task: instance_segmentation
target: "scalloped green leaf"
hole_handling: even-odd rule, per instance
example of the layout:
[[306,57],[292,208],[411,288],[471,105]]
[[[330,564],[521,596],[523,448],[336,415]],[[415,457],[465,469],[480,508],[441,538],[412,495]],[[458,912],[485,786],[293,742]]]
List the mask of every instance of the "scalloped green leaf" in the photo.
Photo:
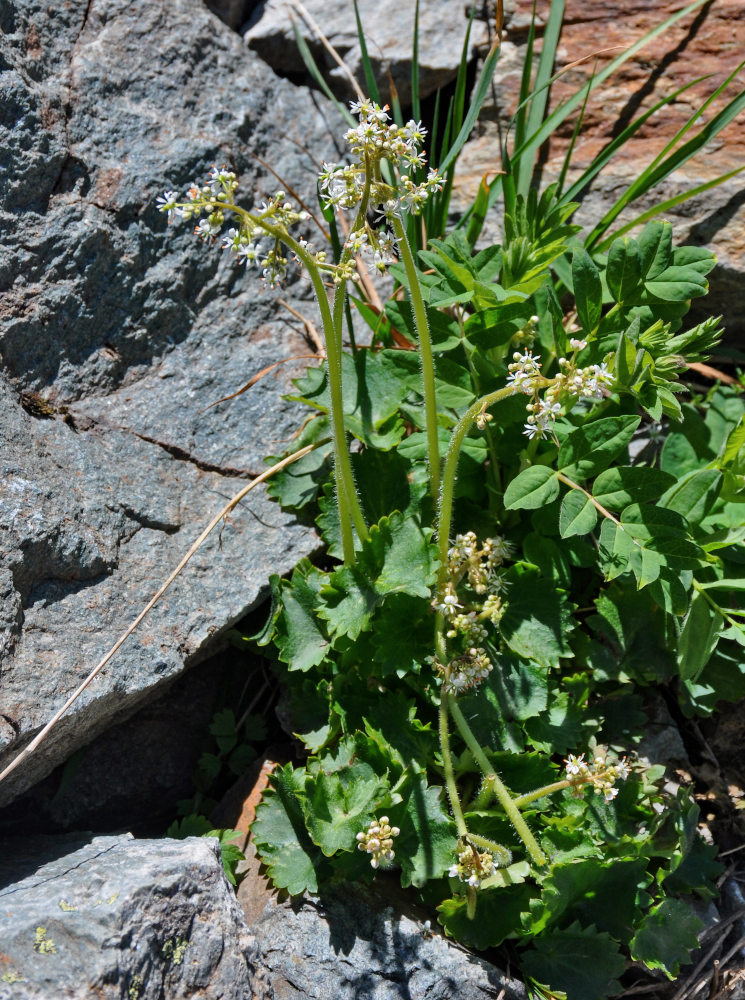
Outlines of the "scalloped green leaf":
[[445,930],[446,935],[478,950],[482,950],[499,945],[508,937],[519,931],[522,915],[528,911],[531,899],[535,896],[536,890],[524,882],[509,886],[479,891],[476,898],[476,911],[473,919],[468,919],[465,895],[444,900],[438,907],[439,921]]
[[690,963],[692,952],[698,948],[698,933],[704,925],[685,902],[667,897],[658,905],[654,907],[644,916],[630,945],[632,957],[636,960],[644,962],[650,969],[661,969],[672,980],[676,979],[681,964]]
[[324,661],[329,649],[329,640],[315,612],[325,575],[316,569],[306,560],[302,560],[295,568],[290,581],[283,581],[280,585],[280,600],[275,622],[274,640],[279,652],[279,659],[287,664],[290,670],[306,671]]
[[554,930],[543,934],[534,940],[532,948],[522,954],[523,973],[554,990],[563,990],[571,1000],[605,1000],[621,990],[619,979],[625,968],[625,961],[619,950],[618,944],[611,936],[592,927],[584,928],[577,922],[565,930]]
[[503,639],[514,652],[543,666],[556,666],[561,658],[573,656],[568,637],[574,626],[574,620],[565,594],[558,590],[552,582],[541,578],[536,572],[524,572],[520,574],[510,571],[506,576],[508,585],[506,606],[500,620],[499,627]]
[[306,827],[298,795],[304,789],[305,773],[302,769],[294,769],[290,763],[275,771],[259,805],[251,828],[253,840],[275,886],[286,890],[292,895],[298,895],[306,891],[318,892],[319,875],[325,863],[320,850],[313,844]]
[[645,891],[653,877],[646,872],[647,858],[602,860],[591,858],[554,866],[549,876],[544,880],[541,901],[534,906],[535,918],[530,929],[535,934],[548,927],[563,923],[566,919],[579,921],[584,926],[594,925],[601,931],[606,931],[616,939],[627,942],[632,937],[635,926],[642,914],[641,906],[650,900]]
[[297,792],[302,805],[306,826],[312,840],[328,858],[340,850],[350,851],[356,848],[356,834],[365,828],[374,816],[381,801],[389,797],[388,784],[383,775],[377,774],[371,764],[358,758],[359,743],[365,739],[360,733],[355,740],[342,741],[335,750],[315,760],[312,772],[307,775],[303,789]]
[[390,812],[391,821],[399,826],[401,832],[395,843],[396,863],[401,867],[401,884],[404,888],[410,886],[423,887],[429,880],[442,877],[454,860],[457,841],[454,824],[444,800],[444,793],[441,787],[428,786],[424,772],[415,772],[400,790],[403,800],[402,805],[393,807]]
[[354,641],[364,631],[370,628],[375,611],[389,594],[408,594],[412,596],[426,598],[430,597],[430,587],[435,582],[436,552],[429,540],[429,533],[423,530],[416,519],[395,512],[370,528],[370,538],[360,546],[355,565],[342,567],[331,574],[328,584],[321,589],[318,615],[328,622],[329,633],[333,636],[346,636]]

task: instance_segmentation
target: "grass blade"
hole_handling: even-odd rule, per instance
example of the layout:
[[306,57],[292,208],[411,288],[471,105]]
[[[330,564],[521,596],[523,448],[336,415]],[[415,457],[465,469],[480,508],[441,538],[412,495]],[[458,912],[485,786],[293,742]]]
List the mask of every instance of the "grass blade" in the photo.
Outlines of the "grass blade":
[[484,101],[496,67],[500,51],[499,42],[495,40],[484,62],[481,73],[474,88],[467,114],[460,129],[444,159],[438,166],[441,171],[447,169],[456,159],[474,127]]
[[710,74],[690,81],[662,99],[635,119],[617,136],[600,151],[591,164],[572,185],[563,197],[562,202],[575,201],[577,196],[584,189],[613,157],[616,153],[639,129],[645,122],[664,106],[675,101],[686,90],[708,79]]
[[525,142],[528,107],[531,99],[531,83],[533,72],[534,42],[535,38],[536,0],[533,0],[533,4],[522,70],[520,87],[518,97],[518,106],[513,118],[514,126],[514,146],[520,146]]
[[352,127],[356,127],[358,123],[351,115],[345,103],[340,101],[333,93],[329,87],[311,52],[294,19],[291,17],[292,26],[297,46],[305,67],[323,92],[339,110],[345,119]]
[[596,248],[600,253],[608,248],[613,240],[623,235],[636,226],[641,225],[658,215],[673,209],[678,205],[723,183],[745,170],[745,164],[714,179],[703,183],[657,205],[644,212],[604,239]]
[[[571,162],[578,137],[583,123],[590,92],[589,87],[573,130],[572,136],[565,155],[562,165],[557,183],[557,192],[560,196],[565,184],[568,170]],[[591,79],[594,78],[596,66],[591,75]],[[572,201],[568,197],[565,201]]]
[[415,120],[419,121],[421,113],[419,95],[419,0],[416,0],[414,16],[414,27],[412,43],[411,86],[411,99],[412,115]]
[[592,79],[546,117],[538,129],[527,137],[525,141],[513,151],[513,160],[517,160],[538,150],[545,140],[550,137],[559,125],[583,102],[585,89],[594,90],[617,69],[636,54],[642,48],[688,14],[698,9],[711,0],[694,0],[692,2],[674,13],[644,35],[613,60]]
[[[549,16],[544,33],[541,53],[533,86],[533,94],[527,115],[526,131],[529,136],[537,132],[544,120],[555,59],[562,27],[566,0],[552,0]],[[533,147],[530,153],[518,158],[517,163],[518,170],[517,187],[518,192],[526,196],[533,176],[535,160],[539,147]]]
[[588,248],[598,242],[614,220],[626,206],[649,191],[676,169],[686,162],[709,142],[734,118],[745,109],[745,91],[742,91],[691,139],[660,162],[655,161],[627,189],[591,232],[586,242]]
[[381,103],[379,90],[369,57],[363,28],[359,12],[357,0],[354,0],[354,8],[363,69],[367,91],[367,96],[374,101],[379,104]]

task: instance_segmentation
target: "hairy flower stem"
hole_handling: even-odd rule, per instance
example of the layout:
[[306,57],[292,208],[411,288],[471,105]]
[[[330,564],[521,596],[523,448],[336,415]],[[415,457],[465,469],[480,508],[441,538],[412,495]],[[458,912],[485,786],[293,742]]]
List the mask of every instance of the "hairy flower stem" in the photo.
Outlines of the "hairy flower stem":
[[369,536],[356,492],[347,445],[344,421],[341,370],[341,338],[337,338],[326,293],[320,273],[310,255],[304,254],[303,261],[307,266],[320,308],[326,343],[334,452],[334,468],[344,561],[347,565],[355,562],[354,540],[352,529],[353,523],[360,540],[366,540]]
[[460,839],[468,838],[468,832],[459,798],[455,779],[450,746],[449,721],[448,716],[447,695],[444,681],[443,684],[439,712],[439,729],[440,743],[446,786],[452,809],[458,835]]
[[452,435],[443,470],[439,512],[437,526],[440,569],[440,586],[445,585],[447,573],[447,561],[454,497],[454,490],[460,451],[465,437],[482,410],[514,394],[514,387],[509,385],[482,397],[469,408],[458,423]]
[[427,316],[413,256],[402,221],[397,214],[391,214],[391,219],[405,271],[413,309],[420,349],[420,357],[422,372],[429,468],[430,491],[433,501],[436,501],[440,479],[440,464],[434,367],[431,338]]
[[447,694],[447,709],[452,716],[462,738],[472,753],[486,780],[492,785],[496,798],[523,842],[534,863],[540,867],[546,864],[546,857],[511,797],[509,791],[495,772],[484,751],[473,734],[454,697]]
[[577,787],[588,783],[589,779],[577,778],[566,778],[515,798],[513,802],[517,807],[521,807],[555,792],[571,787]]
[[501,845],[490,839],[474,833],[468,833],[468,839],[472,844],[486,849],[491,853],[498,867],[506,867],[512,862],[512,855],[508,848]]
[[[319,268],[311,254],[282,227],[273,225],[234,205],[228,205],[234,210],[286,245],[302,262],[307,268],[319,306],[325,338],[331,407],[332,435],[334,455],[334,472],[344,560],[348,565],[355,562],[353,526],[361,540],[366,540],[369,535],[356,492],[346,438],[343,407],[341,356],[341,315],[337,331]],[[344,287],[336,290],[342,310],[345,296]]]
[[[223,206],[258,227],[288,247],[306,267],[312,283],[321,315],[326,349],[331,408],[332,436],[334,456],[334,473],[344,561],[348,564],[355,563],[353,525],[361,540],[366,540],[369,535],[356,492],[346,438],[343,407],[341,357],[341,318],[337,332],[320,270],[313,256],[281,226],[275,225],[231,202]],[[337,293],[343,306],[345,291],[342,287]]]

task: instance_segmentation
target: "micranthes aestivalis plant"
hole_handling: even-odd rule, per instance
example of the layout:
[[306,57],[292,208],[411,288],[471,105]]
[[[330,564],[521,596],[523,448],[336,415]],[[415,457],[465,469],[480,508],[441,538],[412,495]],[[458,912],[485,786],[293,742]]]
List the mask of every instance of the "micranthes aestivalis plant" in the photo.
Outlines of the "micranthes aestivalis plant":
[[[645,718],[640,690],[678,675],[682,699],[695,708],[699,679],[743,638],[740,614],[724,597],[739,577],[731,559],[742,466],[743,404],[735,392],[716,397],[718,443],[713,458],[697,449],[698,409],[678,402],[678,374],[712,348],[719,334],[716,320],[681,329],[691,298],[705,294],[713,256],[700,248],[673,248],[671,226],[654,222],[594,258],[573,241],[577,230],[554,189],[518,202],[503,244],[477,251],[457,232],[412,254],[405,227],[442,183],[434,170],[415,184],[410,172],[423,166],[421,123],[393,124],[379,103],[362,99],[351,106],[360,123],[346,133],[350,162],[324,165],[319,181],[323,203],[349,215],[344,249],[335,263],[289,230],[306,219],[281,191],[254,211],[236,204],[236,177],[220,168],[182,199],[168,191],[160,205],[170,216],[196,221],[196,233],[212,241],[232,222],[221,244],[276,285],[294,257],[309,273],[321,312],[328,362],[297,381],[297,396],[316,411],[299,441],[319,446],[274,480],[273,493],[288,509],[318,509],[317,525],[338,568],[325,571],[304,560],[288,581],[272,580],[275,600],[269,625],[256,641],[275,644],[297,732],[311,754],[304,766],[278,768],[254,826],[254,840],[276,886],[298,894],[334,879],[363,880],[391,866],[439,913],[446,932],[479,949],[516,939],[526,977],[590,1000],[613,992],[628,956],[673,975],[696,943],[697,921],[680,894],[711,894],[716,862],[696,833],[698,808],[684,791],[675,796],[659,787],[662,769],[632,760]],[[394,274],[405,291],[388,302],[386,316],[418,350],[342,350],[345,297],[358,278],[357,257]],[[565,319],[550,264],[568,258],[574,294],[572,322]],[[655,445],[662,419],[673,422],[674,453]],[[652,458],[632,460],[630,446],[643,433]],[[670,474],[683,444],[689,442],[683,476]],[[709,638],[704,648],[691,637],[703,622]],[[461,740],[453,751],[451,725]]]

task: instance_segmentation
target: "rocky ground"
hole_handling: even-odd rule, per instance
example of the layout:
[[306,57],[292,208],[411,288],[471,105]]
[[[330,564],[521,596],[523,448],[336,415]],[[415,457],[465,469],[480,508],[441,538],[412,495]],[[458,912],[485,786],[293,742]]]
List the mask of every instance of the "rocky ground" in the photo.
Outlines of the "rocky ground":
[[[314,199],[316,160],[338,156],[339,117],[327,99],[309,87],[279,0],[171,0],[79,0],[66,4],[10,0],[0,6],[0,742],[0,771],[24,748],[137,614],[212,516],[293,437],[298,413],[279,398],[303,363],[285,364],[237,399],[208,408],[275,361],[315,351],[300,322],[215,249],[198,245],[187,228],[168,227],[153,203],[165,188],[183,189],[217,162],[235,169],[247,198],[259,201],[278,184],[261,159],[305,198]],[[251,669],[224,651],[221,635],[263,601],[269,574],[285,572],[317,545],[313,533],[282,515],[259,488],[231,514],[140,628],[70,710],[40,749],[0,784],[0,898],[0,997],[354,997],[521,997],[524,989],[492,965],[429,933],[416,914],[398,921],[382,901],[329,899],[295,905],[263,897],[260,876],[252,869],[236,905],[211,841],[144,840],[162,831],[189,790],[202,733],[227,691],[261,693],[258,707],[273,710],[259,664]],[[613,123],[691,76],[735,69],[745,5],[739,0],[710,3],[635,60],[591,111],[578,163],[607,138]],[[680,237],[714,247],[720,257],[707,307],[726,314],[731,345],[743,331],[745,248],[742,184],[736,178],[676,215]],[[735,711],[697,732],[685,729],[682,768],[709,787],[711,820],[724,848],[736,851],[743,835],[731,806],[745,782],[741,717]],[[503,57],[483,122],[464,153],[460,200],[495,166],[494,137],[509,113],[529,3],[508,5]],[[674,7],[661,3],[597,6],[570,2],[562,57],[566,62],[635,36]],[[465,25],[462,6],[444,0],[422,6],[421,84],[428,93],[455,77]],[[359,1],[375,66],[391,72],[405,101],[412,3]],[[593,216],[681,122],[673,115],[643,133],[613,174],[595,187],[582,210]],[[668,197],[741,161],[742,124],[668,181]],[[348,2],[309,0],[304,5],[354,69],[359,69],[359,52]],[[731,930],[743,905],[733,853],[718,925]],[[491,34],[488,4],[475,21],[470,52],[474,71]],[[300,313],[307,307],[308,287],[294,280],[282,295]],[[559,135],[545,168],[550,174],[568,138]],[[320,57],[326,58],[307,22],[296,21]],[[344,88],[342,73],[330,66],[335,87]]]

